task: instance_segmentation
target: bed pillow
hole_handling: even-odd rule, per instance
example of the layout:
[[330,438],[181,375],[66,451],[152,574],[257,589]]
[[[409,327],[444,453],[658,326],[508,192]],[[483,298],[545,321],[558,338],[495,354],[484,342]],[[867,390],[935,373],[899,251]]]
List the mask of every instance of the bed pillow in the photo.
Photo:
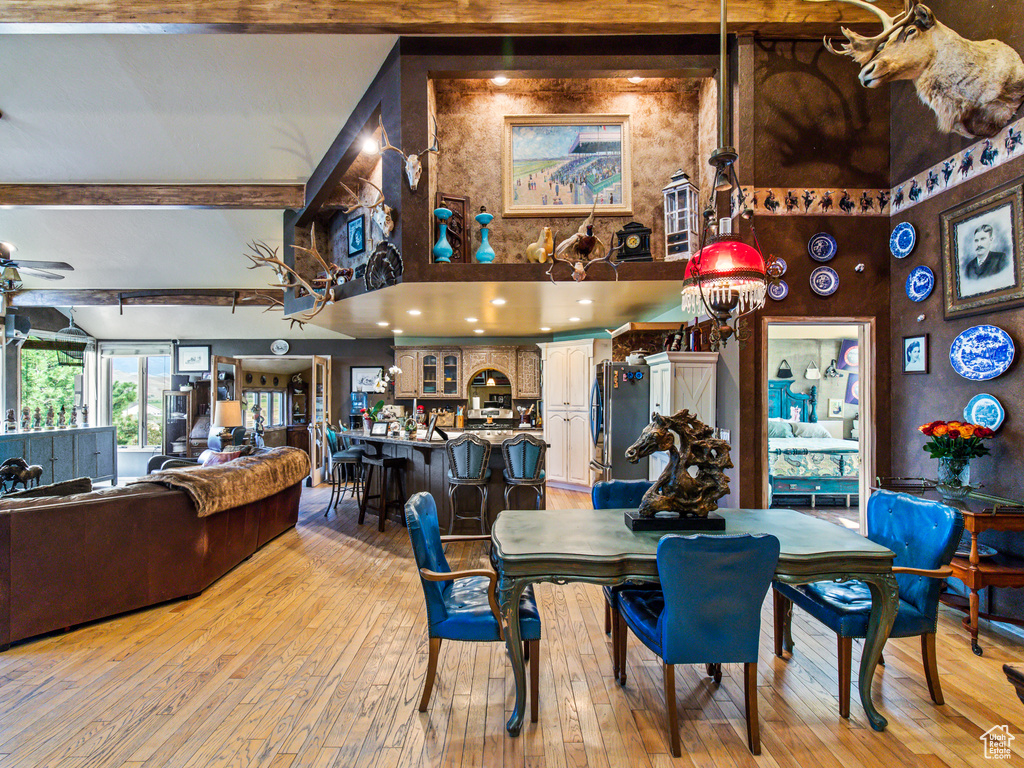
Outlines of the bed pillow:
[[831,438],[832,436],[828,429],[820,424],[814,423],[797,422],[792,424],[794,436],[798,438]]
[[793,437],[793,426],[790,422],[779,419],[768,419],[768,438],[789,438]]

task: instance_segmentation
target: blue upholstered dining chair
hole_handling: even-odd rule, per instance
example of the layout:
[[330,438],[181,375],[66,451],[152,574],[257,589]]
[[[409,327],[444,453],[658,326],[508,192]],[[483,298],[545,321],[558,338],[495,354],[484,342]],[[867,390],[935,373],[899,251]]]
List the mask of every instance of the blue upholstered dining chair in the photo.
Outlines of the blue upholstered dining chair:
[[[435,677],[442,639],[478,642],[499,642],[504,638],[496,594],[497,574],[491,569],[452,571],[446,558],[443,546],[446,542],[490,540],[488,535],[454,536],[440,536],[435,500],[429,493],[421,492],[411,497],[405,507],[407,526],[426,601],[429,643],[428,665],[419,711],[426,711]],[[540,616],[531,585],[523,591],[519,607],[521,628],[525,654],[530,666],[531,721],[538,722]]]
[[[646,480],[613,480],[596,482],[592,488],[592,505],[594,509],[638,508],[643,496],[653,483]],[[621,684],[625,683],[625,668],[619,666],[619,648],[620,640],[617,597],[619,592],[624,589],[650,588],[657,589],[659,584],[625,585],[607,586],[603,588],[605,599],[605,634],[612,634],[612,643],[613,675]]]
[[[898,611],[889,637],[920,636],[925,675],[931,698],[938,705],[943,704],[936,660],[935,638],[938,604],[943,579],[951,574],[950,562],[960,540],[964,525],[962,513],[938,502],[880,489],[872,495],[867,504],[867,538],[892,550],[895,554],[893,570],[899,587]],[[796,587],[774,582],[775,654],[782,657],[784,648],[792,652],[791,623],[793,602],[837,633],[838,645],[839,710],[841,717],[849,717],[851,672],[852,638],[865,638],[872,601],[868,586],[861,581],[819,582]]]
[[775,571],[780,551],[780,540],[768,534],[667,536],[662,538],[657,548],[657,563],[661,589],[623,589],[618,596],[621,639],[619,664],[625,668],[628,629],[662,660],[671,755],[680,757],[680,742],[676,707],[674,664],[707,664],[707,673],[720,683],[722,663],[743,663],[748,746],[752,754],[761,754],[756,689],[761,607]]
[[[344,495],[345,486],[350,478],[352,483],[351,492],[353,497],[357,497],[361,489],[362,467],[362,459],[367,451],[361,447],[352,447],[347,438],[330,427],[326,427],[328,448],[331,459],[331,494],[325,513],[325,517],[329,514],[332,508],[336,508]],[[346,473],[345,484],[342,479],[342,469]]]

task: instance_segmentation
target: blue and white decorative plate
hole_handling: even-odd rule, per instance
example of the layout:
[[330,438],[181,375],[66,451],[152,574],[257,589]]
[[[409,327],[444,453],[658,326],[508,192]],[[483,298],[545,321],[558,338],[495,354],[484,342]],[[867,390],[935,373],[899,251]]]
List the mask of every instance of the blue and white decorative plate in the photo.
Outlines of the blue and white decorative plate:
[[918,266],[911,271],[907,278],[905,288],[908,298],[915,302],[919,302],[925,300],[932,293],[935,283],[935,276],[931,269],[925,266]]
[[820,262],[826,262],[834,258],[837,252],[837,244],[834,238],[830,235],[826,233],[818,233],[812,237],[808,244],[808,252],[810,257],[814,260]]
[[979,325],[963,331],[953,342],[949,353],[951,365],[960,376],[973,381],[983,381],[993,379],[1004,373],[1012,364],[1015,353],[1014,343],[1008,334],[1001,328],[990,325]]
[[780,278],[787,272],[787,263],[782,257],[773,257],[767,266],[766,271],[770,278]]
[[889,244],[890,250],[893,256],[900,259],[907,257],[913,250],[916,243],[916,231],[912,224],[908,222],[901,222],[892,231]]
[[1005,410],[999,401],[992,395],[983,393],[975,396],[970,400],[963,412],[964,419],[968,422],[975,424],[979,424],[995,431],[999,429],[1005,418]]
[[830,296],[838,289],[839,283],[838,273],[831,268],[823,266],[813,270],[810,276],[810,284],[812,291],[821,296]]
[[767,291],[768,297],[776,301],[780,301],[784,299],[788,296],[789,289],[787,283],[782,280],[775,280],[770,282]]

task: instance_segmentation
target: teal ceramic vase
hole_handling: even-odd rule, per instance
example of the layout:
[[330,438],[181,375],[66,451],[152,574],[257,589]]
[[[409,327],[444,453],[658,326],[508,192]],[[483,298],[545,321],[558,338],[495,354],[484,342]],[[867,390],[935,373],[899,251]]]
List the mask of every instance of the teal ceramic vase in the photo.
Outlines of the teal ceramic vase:
[[496,255],[489,242],[489,231],[487,227],[493,219],[493,215],[486,212],[486,207],[481,207],[481,212],[475,216],[475,219],[481,227],[481,243],[475,253],[475,258],[478,263],[492,263],[495,259]]
[[447,238],[447,221],[452,216],[452,211],[445,207],[441,207],[434,210],[434,214],[440,222],[438,241],[433,246],[432,251],[435,263],[450,263],[451,257],[453,253],[453,249]]

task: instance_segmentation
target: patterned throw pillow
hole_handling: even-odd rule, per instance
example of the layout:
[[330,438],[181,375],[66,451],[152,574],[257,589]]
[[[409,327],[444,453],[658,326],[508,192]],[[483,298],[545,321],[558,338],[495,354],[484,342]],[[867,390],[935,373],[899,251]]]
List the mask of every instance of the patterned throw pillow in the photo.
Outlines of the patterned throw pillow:
[[243,451],[239,450],[237,451],[224,451],[220,452],[212,451],[208,451],[209,455],[204,459],[202,466],[206,467],[224,464],[238,458],[243,455]]

